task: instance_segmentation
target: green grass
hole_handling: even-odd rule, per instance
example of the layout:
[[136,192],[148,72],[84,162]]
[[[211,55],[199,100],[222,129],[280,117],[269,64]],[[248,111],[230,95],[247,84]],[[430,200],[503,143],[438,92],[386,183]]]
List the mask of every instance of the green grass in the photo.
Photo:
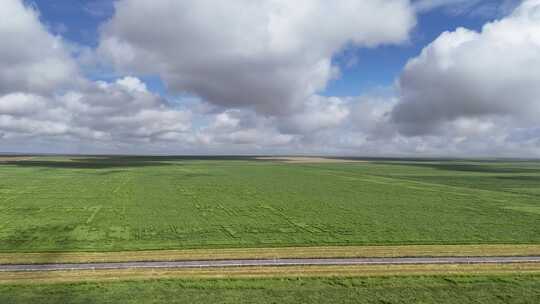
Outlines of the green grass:
[[243,280],[171,280],[94,283],[0,286],[0,303],[73,303],[226,303],[405,303],[433,303],[442,304],[487,303],[491,304],[504,303],[540,303],[540,276],[458,277],[447,277],[404,277],[374,278],[277,279]]
[[540,162],[434,161],[379,161],[368,163],[288,164],[237,157],[223,158],[121,157],[97,159],[49,157],[25,161],[0,163],[0,251],[96,251],[236,247],[270,247],[274,246],[430,244],[540,243]]

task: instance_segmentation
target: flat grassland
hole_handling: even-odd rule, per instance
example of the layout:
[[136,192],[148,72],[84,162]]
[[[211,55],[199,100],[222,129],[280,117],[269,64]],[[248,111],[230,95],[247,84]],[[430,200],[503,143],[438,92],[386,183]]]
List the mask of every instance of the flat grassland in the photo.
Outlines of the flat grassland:
[[442,244],[540,244],[540,161],[454,161],[370,160],[362,162],[314,162],[288,163],[244,157],[205,158],[187,157],[35,157],[10,161],[7,157],[0,164],[0,252],[111,251],[204,248],[276,247],[297,246]]
[[439,304],[484,303],[521,303],[540,303],[540,275],[514,275],[512,276],[486,276],[398,277],[376,278],[299,278],[289,279],[175,280],[129,281],[121,282],[30,285],[0,285],[0,303],[6,303],[125,303],[396,303],[435,303]]
[[16,253],[12,252],[0,253],[0,264],[35,264],[58,263],[86,263],[119,262],[158,261],[214,260],[248,259],[323,258],[400,257],[473,257],[535,256],[540,256],[540,244],[512,244],[500,245],[481,244],[479,245],[415,245],[381,246],[350,246],[298,247],[247,248],[195,249],[169,250],[157,250],[106,252],[36,252]]
[[308,266],[265,266],[261,267],[253,266],[240,267],[184,268],[139,268],[83,270],[33,271],[0,271],[0,285],[27,284],[35,285],[44,284],[54,284],[88,282],[110,282],[132,280],[138,280],[145,281],[159,279],[184,279],[193,280],[224,279],[301,278],[350,277],[426,276],[446,276],[473,275],[477,276],[524,275],[533,275],[540,276],[540,263],[525,263],[491,264],[420,264],[398,265],[342,265]]

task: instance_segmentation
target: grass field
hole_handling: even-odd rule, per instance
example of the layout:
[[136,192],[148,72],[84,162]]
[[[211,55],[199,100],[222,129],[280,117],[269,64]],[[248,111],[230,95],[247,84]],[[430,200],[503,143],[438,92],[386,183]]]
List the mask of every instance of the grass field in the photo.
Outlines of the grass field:
[[107,157],[97,158],[40,157],[29,159],[10,160],[5,157],[0,163],[0,252],[74,251],[106,251],[201,248],[348,245],[448,244],[540,244],[540,162],[482,161],[378,161],[347,163],[282,163],[277,161],[242,158]]
[[28,284],[33,285],[38,284],[92,282],[112,282],[134,280],[148,281],[154,279],[196,279],[200,280],[217,279],[233,279],[292,278],[335,277],[377,277],[400,276],[446,276],[467,275],[471,276],[494,275],[540,275],[540,263],[512,263],[508,264],[420,264],[398,265],[339,265],[317,266],[267,266],[261,267],[251,266],[247,267],[183,268],[139,268],[117,269],[89,270],[28,271],[0,271],[0,285],[15,284],[19,285]]
[[394,303],[435,303],[439,304],[452,303],[458,304],[465,303],[516,303],[523,304],[540,302],[540,276],[525,275],[515,276],[490,276],[468,277],[464,276],[422,277],[354,278],[325,278],[313,279],[307,278],[243,280],[166,280],[95,283],[29,285],[0,285],[0,303],[140,303]]

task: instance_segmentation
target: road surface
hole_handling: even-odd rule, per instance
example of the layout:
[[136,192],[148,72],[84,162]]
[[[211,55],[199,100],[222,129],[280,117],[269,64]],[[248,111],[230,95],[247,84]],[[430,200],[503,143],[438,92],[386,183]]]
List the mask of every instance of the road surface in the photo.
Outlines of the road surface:
[[338,258],[292,259],[254,259],[220,260],[181,261],[145,262],[130,262],[96,263],[50,264],[18,265],[0,265],[0,272],[25,271],[47,271],[70,270],[89,270],[112,269],[156,268],[208,268],[227,267],[258,266],[262,267],[267,266],[310,266],[333,265],[400,265],[423,264],[497,264],[520,263],[540,263],[540,256],[523,256],[519,257],[426,257],[394,258]]

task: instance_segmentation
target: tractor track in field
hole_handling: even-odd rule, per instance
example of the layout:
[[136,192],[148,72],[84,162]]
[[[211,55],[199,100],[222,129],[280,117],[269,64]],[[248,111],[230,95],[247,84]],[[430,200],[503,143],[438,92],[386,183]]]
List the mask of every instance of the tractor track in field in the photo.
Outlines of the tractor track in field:
[[125,262],[93,263],[62,263],[40,264],[26,264],[0,265],[0,272],[17,272],[79,270],[132,269],[193,268],[215,268],[238,267],[258,267],[281,266],[310,266],[339,265],[343,266],[350,265],[419,265],[442,264],[504,264],[527,263],[540,263],[540,256],[526,256],[504,257],[405,257],[383,258],[312,258],[290,259],[247,259],[183,261]]

